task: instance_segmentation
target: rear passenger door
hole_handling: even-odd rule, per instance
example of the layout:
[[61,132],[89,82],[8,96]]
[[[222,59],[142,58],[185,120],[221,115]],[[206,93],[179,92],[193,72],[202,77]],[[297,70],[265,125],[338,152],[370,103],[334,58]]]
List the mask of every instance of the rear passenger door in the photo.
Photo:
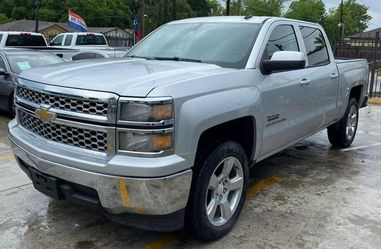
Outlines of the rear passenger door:
[[[258,86],[261,90],[264,119],[263,124],[264,130],[263,135],[263,139],[260,156],[264,156],[270,154],[275,151],[314,131],[321,122],[321,117],[315,111],[315,104],[316,100],[314,97],[315,83],[307,84],[310,74],[309,70],[303,69],[298,70],[274,72],[269,75],[262,75],[262,80]],[[274,23],[268,32],[266,42],[261,55],[262,59],[270,59],[273,54],[277,51],[299,51],[304,52],[301,48],[301,37],[297,26],[284,21]]]
[[322,31],[318,27],[306,26],[299,26],[301,37],[303,44],[302,48],[305,52],[307,56],[307,65],[306,70],[308,73],[308,79],[313,90],[310,97],[313,99],[313,103],[315,107],[314,111],[321,117],[321,122],[316,129],[328,124],[335,120],[336,116],[337,98],[339,85],[338,71],[333,59],[333,56],[327,39]]

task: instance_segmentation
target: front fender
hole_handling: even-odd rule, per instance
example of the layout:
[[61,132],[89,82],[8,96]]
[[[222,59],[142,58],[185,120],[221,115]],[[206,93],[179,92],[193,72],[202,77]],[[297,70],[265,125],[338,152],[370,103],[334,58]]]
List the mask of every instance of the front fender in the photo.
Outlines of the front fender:
[[[246,88],[231,89],[224,91],[215,92],[189,99],[186,100],[180,104],[180,108],[176,112],[178,112],[175,129],[175,153],[185,157],[189,160],[190,165],[193,165],[197,149],[199,139],[203,132],[217,125],[243,117],[252,116],[256,119],[256,130],[254,134],[258,134],[258,130],[262,129],[261,125],[263,122],[260,108],[260,91],[255,87],[244,87]],[[256,145],[260,142],[258,136]],[[254,147],[258,149],[259,145]]]

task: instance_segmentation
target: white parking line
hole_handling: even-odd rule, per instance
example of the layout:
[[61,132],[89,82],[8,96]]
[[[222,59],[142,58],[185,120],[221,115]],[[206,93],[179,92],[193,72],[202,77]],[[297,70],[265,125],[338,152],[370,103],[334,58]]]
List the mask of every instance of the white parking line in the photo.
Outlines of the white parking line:
[[380,146],[381,144],[381,143],[375,143],[373,144],[367,145],[354,147],[343,149],[340,150],[343,152],[357,150],[359,149],[363,149],[371,147]]

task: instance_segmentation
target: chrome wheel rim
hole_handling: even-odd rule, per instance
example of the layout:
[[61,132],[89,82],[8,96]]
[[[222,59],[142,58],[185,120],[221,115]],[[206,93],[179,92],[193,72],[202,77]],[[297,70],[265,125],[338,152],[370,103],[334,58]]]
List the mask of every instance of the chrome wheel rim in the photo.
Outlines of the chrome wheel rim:
[[243,167],[240,161],[234,157],[227,157],[219,163],[210,178],[206,195],[205,207],[207,216],[210,223],[215,226],[221,226],[228,222],[234,214],[239,204],[242,195],[244,183]]
[[358,112],[356,106],[352,105],[348,114],[347,124],[346,129],[346,135],[348,140],[354,139],[352,138],[354,137],[356,130],[357,126]]

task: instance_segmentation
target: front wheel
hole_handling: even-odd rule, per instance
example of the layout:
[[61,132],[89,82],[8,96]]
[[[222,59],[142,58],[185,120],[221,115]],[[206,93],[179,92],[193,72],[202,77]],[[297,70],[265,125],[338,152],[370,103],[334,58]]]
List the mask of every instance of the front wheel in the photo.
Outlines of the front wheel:
[[239,216],[245,200],[247,189],[249,176],[248,163],[245,152],[241,146],[235,142],[225,142],[213,149],[211,152],[200,165],[201,167],[199,171],[195,173],[195,179],[193,184],[189,202],[187,209],[187,217],[186,224],[188,228],[193,233],[202,240],[209,241],[215,240],[225,235],[231,230]]
[[331,144],[338,147],[343,148],[349,147],[352,143],[355,137],[357,130],[359,114],[359,109],[357,101],[355,98],[351,98],[349,101],[344,117],[336,123],[328,127],[328,137]]

